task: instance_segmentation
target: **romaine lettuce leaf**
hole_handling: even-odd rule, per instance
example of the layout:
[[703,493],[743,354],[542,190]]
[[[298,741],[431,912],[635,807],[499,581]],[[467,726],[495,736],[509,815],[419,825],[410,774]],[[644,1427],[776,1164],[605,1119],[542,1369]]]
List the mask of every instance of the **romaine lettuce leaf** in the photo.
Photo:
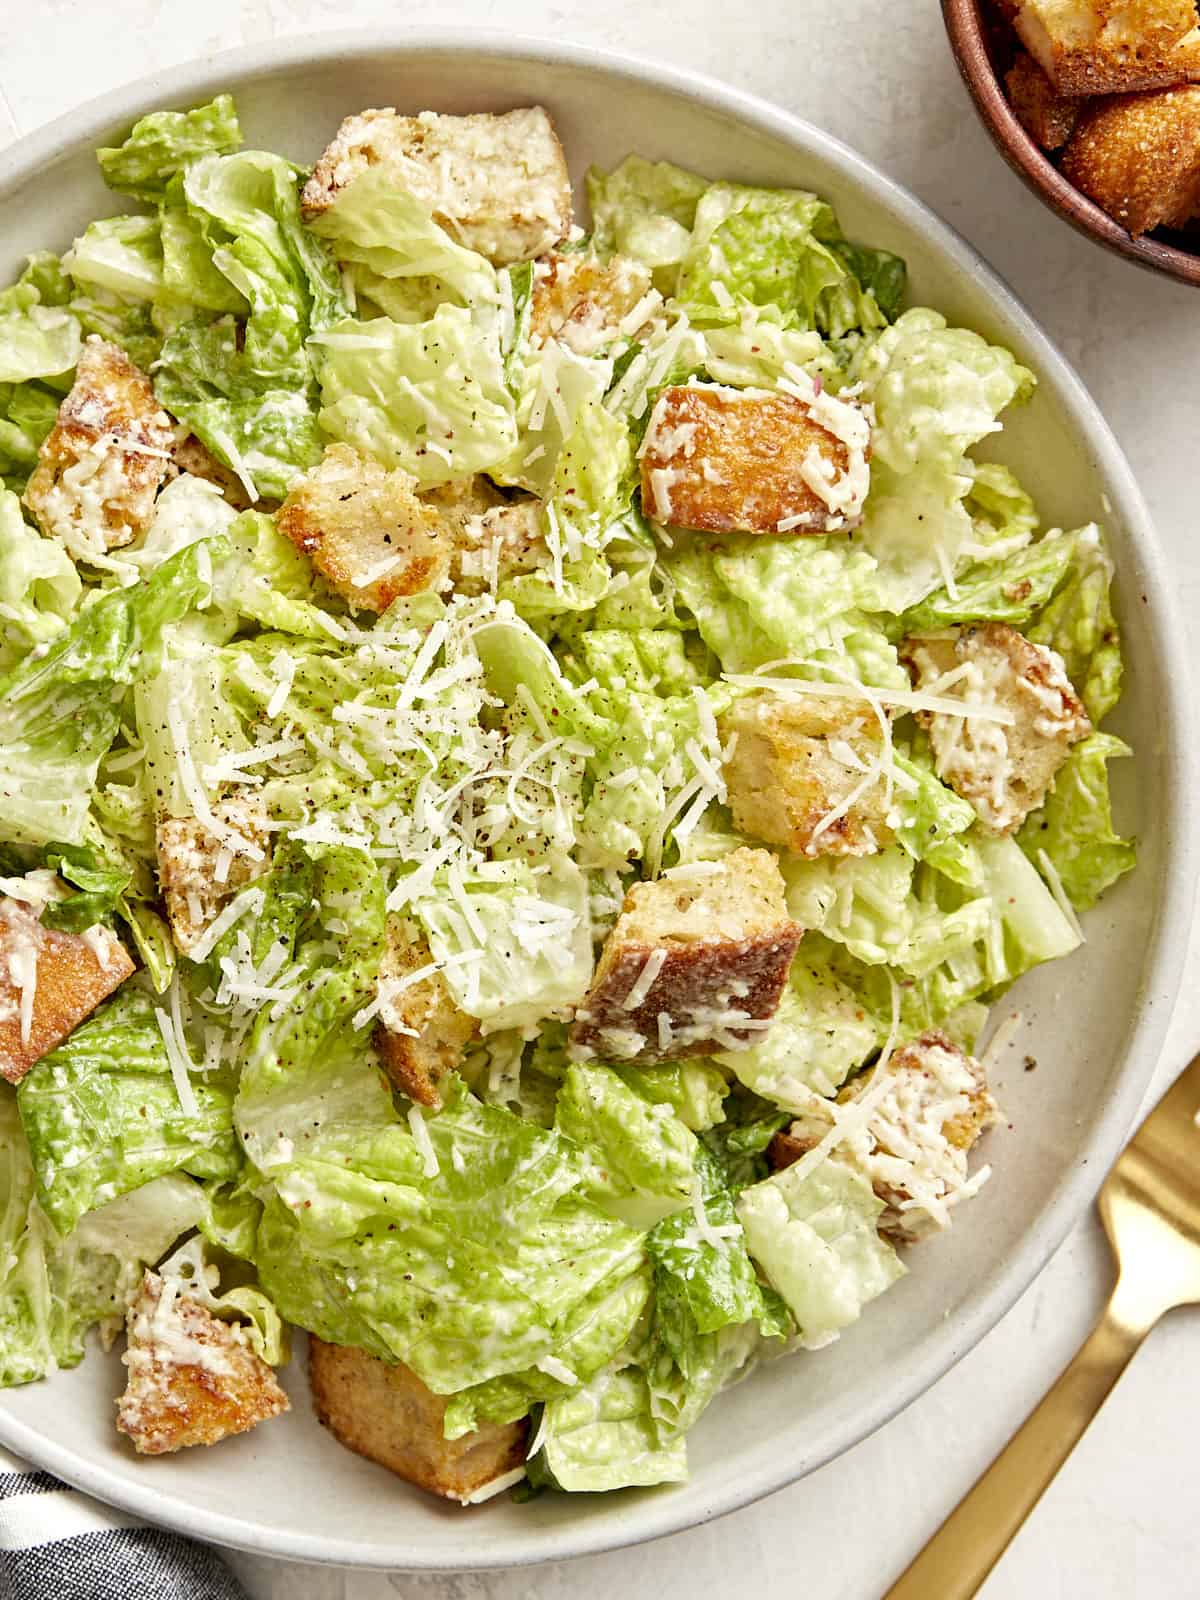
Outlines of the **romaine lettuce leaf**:
[[1095,733],[1074,745],[1055,777],[1042,807],[1027,818],[1016,840],[1041,871],[1046,858],[1076,910],[1088,910],[1113,883],[1136,865],[1136,845],[1115,832],[1112,819],[1107,761],[1132,754],[1128,746],[1111,734]]
[[1000,621],[1022,628],[1035,613],[1043,609],[1067,578],[1074,557],[1077,535],[1058,531],[1004,559],[976,563],[954,578],[953,593],[944,585],[903,615],[900,626],[905,633],[926,631],[960,623]]
[[368,169],[335,193],[331,205],[309,223],[310,230],[328,242],[339,262],[353,264],[356,289],[397,322],[421,322],[446,303],[467,307],[477,315],[496,312],[500,298],[497,272],[485,258],[455,242],[411,193],[399,188],[381,168]]
[[864,1062],[881,1041],[877,1020],[864,1008],[858,996],[823,964],[808,958],[803,943],[797,954],[774,1022],[751,1049],[720,1054],[716,1059],[754,1093],[780,1107],[798,1113],[810,1107],[814,1094],[831,1097],[851,1073]]
[[645,1374],[635,1367],[599,1373],[589,1384],[547,1404],[543,1420],[541,1457],[554,1485],[562,1490],[593,1492],[633,1486],[687,1481],[686,1447],[682,1437],[663,1445],[651,1408],[651,1392]]
[[710,545],[694,537],[664,557],[664,564],[704,638],[727,672],[747,672],[783,656],[806,656],[830,626],[862,606],[873,590],[875,564],[871,557],[834,539],[775,540],[731,536]]
[[13,286],[0,292],[0,384],[22,384],[29,380],[57,377],[70,371],[76,364],[81,343],[81,332],[78,320],[59,304],[44,304],[38,281],[27,269]]
[[0,683],[0,842],[42,845],[57,841],[82,844],[91,794],[101,759],[121,725],[122,701],[113,691],[128,687],[150,671],[157,660],[163,631],[208,592],[209,582],[192,547],[169,559],[141,585],[101,596],[55,637],[42,655],[27,658]]
[[35,1170],[39,1204],[60,1233],[67,1234],[85,1213],[164,1174],[183,1170],[207,1178],[233,1177],[242,1162],[232,1123],[233,1092],[230,1084],[196,1077],[192,1089],[197,1111],[181,1106],[151,996],[138,988],[126,987],[31,1069],[18,1090],[18,1103]]
[[883,1208],[866,1177],[831,1159],[806,1172],[794,1165],[741,1192],[735,1206],[745,1231],[749,1250],[796,1319],[799,1339],[806,1348],[820,1348],[860,1316],[863,1306],[890,1287],[906,1270],[893,1248],[880,1237],[875,1224]]
[[221,94],[208,103],[183,112],[163,111],[150,114],[140,119],[120,146],[101,148],[96,152],[102,175],[110,188],[152,202],[162,198],[169,180],[203,155],[230,153],[238,148],[242,139],[232,96]]
[[587,174],[588,199],[592,215],[594,249],[604,257],[618,252],[653,269],[656,286],[664,293],[673,294],[680,266],[688,250],[698,202],[709,185],[706,179],[666,162],[651,162],[632,154],[608,175],[593,166]]
[[1076,535],[1073,565],[1066,581],[1026,631],[1028,639],[1056,650],[1063,659],[1068,675],[1095,726],[1115,705],[1120,696],[1123,667],[1119,629],[1111,605],[1113,566],[1097,530],[1092,524]]
[[844,243],[832,209],[816,196],[800,190],[764,189],[715,182],[707,188],[697,204],[691,239],[680,269],[676,295],[694,317],[702,318],[713,306],[722,312],[732,301],[744,300],[757,305],[774,305],[796,316],[800,324],[836,337],[858,328],[872,330],[885,322],[873,296],[863,288],[843,254],[831,247]]
[[24,521],[16,495],[0,488],[0,673],[9,673],[33,647],[49,643],[63,630],[76,608],[82,592],[82,584],[73,562],[59,543],[43,537]]
[[413,907],[424,928],[435,959],[446,964],[444,979],[460,1007],[492,1029],[530,1026],[575,1004],[585,992],[593,970],[587,880],[572,860],[542,863],[551,869],[536,877],[526,864],[515,860],[495,863],[487,878],[464,883],[461,901],[440,887]]
[[75,1366],[83,1357],[86,1334],[95,1323],[122,1320],[128,1297],[138,1286],[144,1264],[153,1264],[180,1235],[196,1225],[205,1210],[201,1186],[179,1176],[162,1177],[93,1211],[64,1239],[58,1235],[36,1201],[34,1175],[13,1092],[6,1088],[0,1099],[0,1291],[0,1387],[34,1381],[59,1368]]
[[451,1440],[486,1423],[507,1423],[526,1415],[535,1404],[569,1394],[580,1382],[585,1383],[622,1352],[633,1335],[651,1294],[651,1276],[647,1263],[636,1257],[620,1263],[616,1271],[576,1304],[562,1324],[553,1359],[544,1363],[551,1371],[536,1367],[525,1372],[492,1378],[452,1396],[447,1407],[444,1426],[445,1436]]
[[698,1147],[695,1137],[665,1104],[646,1100],[609,1067],[576,1063],[569,1066],[557,1099],[556,1128],[580,1146],[587,1164],[582,1190],[600,1208],[635,1227],[645,1230],[690,1205]]
[[315,337],[322,353],[320,424],[330,436],[353,445],[388,465],[409,471],[428,487],[459,476],[502,466],[518,440],[515,411],[507,385],[498,340],[481,331],[465,308],[443,304],[426,323],[400,324],[383,316],[364,323],[346,319]]

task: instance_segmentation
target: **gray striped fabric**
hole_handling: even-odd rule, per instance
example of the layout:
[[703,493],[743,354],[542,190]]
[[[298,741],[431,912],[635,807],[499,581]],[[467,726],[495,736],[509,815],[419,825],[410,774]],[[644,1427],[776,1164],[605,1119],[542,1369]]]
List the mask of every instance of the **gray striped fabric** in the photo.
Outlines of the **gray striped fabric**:
[[0,1450],[0,1600],[147,1600],[249,1600],[243,1588],[212,1549],[103,1506]]

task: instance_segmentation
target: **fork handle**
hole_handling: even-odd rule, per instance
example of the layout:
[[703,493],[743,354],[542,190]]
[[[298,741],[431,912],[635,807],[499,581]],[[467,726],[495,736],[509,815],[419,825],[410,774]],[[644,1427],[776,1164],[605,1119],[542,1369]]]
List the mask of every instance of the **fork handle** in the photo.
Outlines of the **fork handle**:
[[1093,1331],[1041,1402],[882,1600],[970,1600],[978,1591],[1090,1423],[1154,1322],[1125,1314],[1120,1283]]

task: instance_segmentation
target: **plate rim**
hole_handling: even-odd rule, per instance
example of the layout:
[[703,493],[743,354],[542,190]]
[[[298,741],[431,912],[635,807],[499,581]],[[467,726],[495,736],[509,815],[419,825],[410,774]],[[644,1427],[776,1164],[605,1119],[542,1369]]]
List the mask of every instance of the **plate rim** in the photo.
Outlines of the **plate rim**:
[[996,1268],[948,1325],[925,1334],[901,1382],[854,1413],[831,1444],[808,1455],[788,1456],[720,1484],[700,1505],[658,1490],[614,1495],[610,1514],[475,1543],[482,1560],[464,1561],[402,1545],[342,1541],[198,1507],[149,1480],[132,1487],[103,1464],[85,1459],[7,1412],[0,1394],[0,1443],[105,1503],[208,1542],[278,1559],[376,1570],[450,1572],[520,1567],[626,1548],[715,1520],[776,1492],[848,1451],[917,1399],[1002,1319],[1086,1212],[1129,1131],[1155,1068],[1180,989],[1200,860],[1200,805],[1195,798],[1200,758],[1183,734],[1195,721],[1186,634],[1152,519],[1122,448],[1075,368],[1003,279],[962,235],[919,198],[841,140],[781,107],[703,73],[668,65],[638,54],[553,39],[541,34],[464,27],[422,28],[394,25],[313,32],[211,53],[139,77],[64,113],[0,152],[0,203],[55,158],[156,107],[237,88],[238,82],[311,64],[388,53],[464,56],[600,70],[647,88],[665,90],[827,160],[853,186],[921,232],[935,253],[981,284],[989,301],[1014,325],[1042,370],[1053,372],[1064,412],[1103,465],[1139,575],[1165,670],[1165,828],[1171,838],[1138,1001],[1139,1028],[1081,1158],[1064,1172],[1032,1226],[1026,1246]]

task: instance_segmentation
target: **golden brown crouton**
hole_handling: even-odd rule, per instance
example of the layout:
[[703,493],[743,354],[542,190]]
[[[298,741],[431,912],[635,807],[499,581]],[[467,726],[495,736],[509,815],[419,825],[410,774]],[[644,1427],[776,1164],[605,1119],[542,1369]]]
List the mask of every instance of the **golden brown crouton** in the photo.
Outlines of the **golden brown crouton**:
[[393,108],[369,109],[346,119],[318,162],[301,195],[302,213],[310,220],[329,208],[339,191],[370,167],[381,169],[401,188],[412,194],[459,243],[482,254],[498,266],[529,260],[546,252],[566,236],[572,225],[572,198],[565,158],[547,112],[539,106],[495,114],[401,116]]
[[670,1060],[724,1050],[740,1050],[757,1040],[776,1012],[802,930],[788,916],[777,859],[770,851],[741,847],[716,862],[697,863],[654,881],[634,884],[604,945],[589,992],[576,1014],[570,1037],[575,1055],[617,1059]]
[[196,818],[163,818],[157,823],[156,840],[159,881],[174,942],[182,953],[191,954],[228,898],[269,868],[271,847],[262,806],[256,799],[232,798],[218,803],[212,810],[221,830],[214,834]]
[[511,497],[502,493],[482,474],[456,480],[422,493],[422,501],[436,508],[451,539],[450,580],[456,592],[476,595],[513,575],[534,570],[550,560],[544,534],[542,501],[530,496]]
[[116,346],[91,336],[82,348],[73,385],[59,409],[57,422],[39,449],[39,462],[26,487],[24,499],[46,533],[62,543],[74,557],[86,561],[128,544],[148,529],[157,491],[170,470],[175,437],[173,423],[157,402],[149,379]]
[[650,269],[621,255],[604,264],[586,255],[554,253],[536,264],[531,315],[531,333],[541,341],[553,336],[579,355],[588,356],[623,334],[634,335],[649,313],[650,305],[627,328],[623,323],[643,305],[652,286]]
[[220,1319],[178,1284],[148,1270],[127,1315],[127,1388],[118,1403],[117,1428],[131,1439],[138,1454],[157,1455],[196,1445],[212,1445],[290,1409],[290,1405],[270,1366],[251,1349],[241,1326]]
[[642,500],[645,513],[661,523],[704,531],[762,533],[819,533],[838,528],[860,513],[868,484],[867,454],[869,424],[859,409],[821,394],[810,404],[786,393],[693,385],[664,389],[652,411],[641,451]]
[[17,1084],[40,1058],[54,1048],[136,969],[118,938],[100,924],[81,935],[44,927],[30,909],[12,898],[0,898],[0,1077]]
[[1086,108],[1061,159],[1063,174],[1135,237],[1159,226],[1180,227],[1200,211],[1200,87],[1183,87],[1150,93],[1122,96]]
[[388,918],[387,943],[379,971],[380,1023],[374,1038],[386,1071],[396,1088],[413,1100],[431,1107],[440,1107],[440,1079],[460,1065],[467,1045],[478,1031],[478,1022],[458,1008],[434,962],[428,946],[420,937],[409,939],[404,919],[393,916]]
[[868,706],[758,693],[737,701],[719,722],[721,736],[730,752],[723,766],[736,830],[805,856],[871,854],[890,841],[886,781],[880,767],[884,738],[878,721]]
[[1059,93],[1038,64],[1027,52],[1020,51],[1005,78],[1009,101],[1019,121],[1037,144],[1046,151],[1058,150],[1067,142],[1079,117],[1082,103],[1079,97],[1068,97]]
[[192,433],[174,447],[174,462],[179,472],[202,478],[219,488],[226,502],[237,512],[253,509],[264,512],[273,512],[278,505],[277,501],[260,497],[252,502],[241,479],[213,455],[202,441]]
[[[862,1171],[885,1207],[877,1226],[895,1242],[910,1242],[950,1223],[949,1208],[978,1191],[987,1171],[968,1176],[968,1154],[982,1133],[1001,1119],[999,1111],[987,1087],[983,1067],[936,1029],[895,1050],[885,1066],[889,1087],[875,1103],[868,1120],[834,1146],[829,1157]],[[835,1114],[827,1102],[815,1101],[811,1111],[773,1138],[767,1155],[774,1170],[791,1165],[819,1143],[834,1125]],[[837,1097],[839,1105],[851,1105],[873,1092],[875,1069],[857,1076]]]
[[1200,76],[1200,45],[1195,0],[1022,0],[1014,24],[1020,39],[1062,95],[1093,95],[1130,92],[1172,85]]
[[344,444],[328,445],[321,463],[305,474],[290,490],[276,518],[279,531],[312,558],[314,566],[352,607],[382,613],[398,597],[444,586],[449,572],[453,547],[438,513],[415,494],[416,480],[402,470],[388,470]]
[[443,1435],[446,1398],[433,1393],[407,1366],[389,1364],[359,1349],[330,1344],[312,1336],[309,1340],[311,1385],[317,1417],[343,1445],[396,1473],[401,1478],[433,1494],[467,1503],[474,1495],[524,1466],[528,1427],[526,1419],[505,1425],[489,1424],[449,1442]]
[[917,711],[918,721],[928,730],[937,775],[972,805],[989,832],[1011,834],[1042,803],[1048,787],[1073,744],[1091,731],[1089,719],[1067,676],[1062,658],[1053,650],[1030,642],[1008,624],[989,623],[973,628],[943,630],[935,635],[909,637],[898,651],[918,690],[961,701],[972,710],[961,716],[940,712]]

